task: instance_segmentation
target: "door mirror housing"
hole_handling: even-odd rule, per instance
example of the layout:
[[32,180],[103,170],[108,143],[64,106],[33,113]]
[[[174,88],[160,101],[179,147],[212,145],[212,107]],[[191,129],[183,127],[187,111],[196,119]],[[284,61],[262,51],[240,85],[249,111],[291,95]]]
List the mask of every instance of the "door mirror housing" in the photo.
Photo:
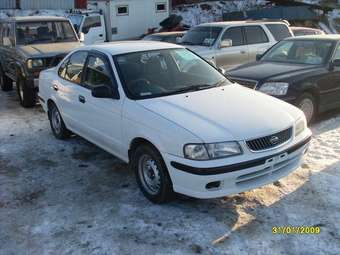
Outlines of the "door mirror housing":
[[79,40],[80,42],[84,42],[85,40],[85,34],[82,32],[80,32],[79,35]]
[[256,61],[260,61],[261,57],[262,59],[263,54],[257,54],[256,57]]
[[119,99],[119,94],[117,88],[111,88],[110,86],[106,85],[102,84],[104,85],[99,85],[93,88],[92,89],[92,96],[96,98],[106,98]]
[[233,46],[232,45],[232,40],[230,39],[224,39],[226,40],[222,40],[220,43],[219,48],[225,48]]
[[219,67],[218,70],[221,74],[225,76],[226,74],[226,70],[222,68]]
[[7,47],[12,47],[13,46],[11,41],[9,37],[4,37],[3,40],[3,45]]

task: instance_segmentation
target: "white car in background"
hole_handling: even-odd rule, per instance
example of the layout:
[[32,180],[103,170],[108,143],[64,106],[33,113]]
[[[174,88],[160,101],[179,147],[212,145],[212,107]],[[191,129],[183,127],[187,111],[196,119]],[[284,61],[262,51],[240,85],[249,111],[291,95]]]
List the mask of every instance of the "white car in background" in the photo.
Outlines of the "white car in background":
[[68,137],[71,131],[83,137],[126,162],[130,163],[136,174],[138,184],[146,197],[155,203],[161,203],[169,200],[175,192],[199,198],[208,198],[219,197],[252,189],[277,180],[299,167],[309,144],[311,132],[306,125],[306,120],[302,112],[295,107],[282,101],[231,82],[213,67],[197,56],[181,46],[159,42],[138,41],[134,42],[118,42],[84,47],[70,53],[57,67],[41,72],[39,84],[39,99],[50,120],[52,130],[55,136],[60,139]]
[[292,37],[293,35],[286,21],[232,21],[230,22],[215,22],[202,24],[192,28],[181,38],[181,43],[217,67],[227,70],[246,63],[255,61],[257,55],[262,54],[277,42],[288,37]]

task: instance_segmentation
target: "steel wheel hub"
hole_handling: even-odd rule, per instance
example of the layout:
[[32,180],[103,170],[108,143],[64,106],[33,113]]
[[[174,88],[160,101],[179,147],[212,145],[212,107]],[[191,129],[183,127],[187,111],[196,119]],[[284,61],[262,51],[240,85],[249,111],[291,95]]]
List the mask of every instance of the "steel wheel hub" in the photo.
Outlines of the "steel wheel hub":
[[53,128],[55,131],[55,132],[59,134],[61,130],[61,118],[59,113],[57,109],[55,107],[52,111],[51,115],[51,119]]
[[151,156],[144,154],[139,158],[138,167],[138,172],[141,182],[143,186],[147,192],[153,195],[158,193],[160,189],[161,183],[160,173],[157,165],[155,161]]
[[308,98],[304,98],[300,103],[299,107],[304,113],[306,117],[308,123],[312,118],[314,113],[314,104],[312,100]]

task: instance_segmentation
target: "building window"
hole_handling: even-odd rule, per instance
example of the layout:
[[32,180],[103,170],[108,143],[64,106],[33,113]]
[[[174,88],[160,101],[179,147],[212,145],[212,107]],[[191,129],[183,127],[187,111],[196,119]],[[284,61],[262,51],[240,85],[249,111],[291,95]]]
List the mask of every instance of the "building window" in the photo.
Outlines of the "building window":
[[123,5],[121,6],[117,6],[117,15],[120,16],[128,15],[129,13],[128,5]]
[[166,12],[167,10],[166,3],[156,3],[156,12]]

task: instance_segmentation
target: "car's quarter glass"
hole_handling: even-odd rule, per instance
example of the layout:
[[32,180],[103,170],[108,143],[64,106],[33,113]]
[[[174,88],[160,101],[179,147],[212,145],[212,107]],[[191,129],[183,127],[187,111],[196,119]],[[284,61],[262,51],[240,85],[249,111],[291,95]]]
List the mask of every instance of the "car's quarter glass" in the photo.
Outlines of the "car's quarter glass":
[[220,72],[198,56],[180,46],[159,42],[131,41],[89,46],[73,51],[58,67],[42,72],[39,83],[40,87],[39,93],[41,105],[49,116],[53,133],[57,138],[66,138],[72,132],[81,136],[130,164],[136,175],[137,182],[144,195],[153,202],[160,203],[168,201],[174,192],[180,193],[199,198],[213,198],[241,192],[273,182],[288,174],[300,166],[310,140],[311,132],[306,125],[306,120],[302,112],[293,106],[264,94],[253,91],[228,81]]

